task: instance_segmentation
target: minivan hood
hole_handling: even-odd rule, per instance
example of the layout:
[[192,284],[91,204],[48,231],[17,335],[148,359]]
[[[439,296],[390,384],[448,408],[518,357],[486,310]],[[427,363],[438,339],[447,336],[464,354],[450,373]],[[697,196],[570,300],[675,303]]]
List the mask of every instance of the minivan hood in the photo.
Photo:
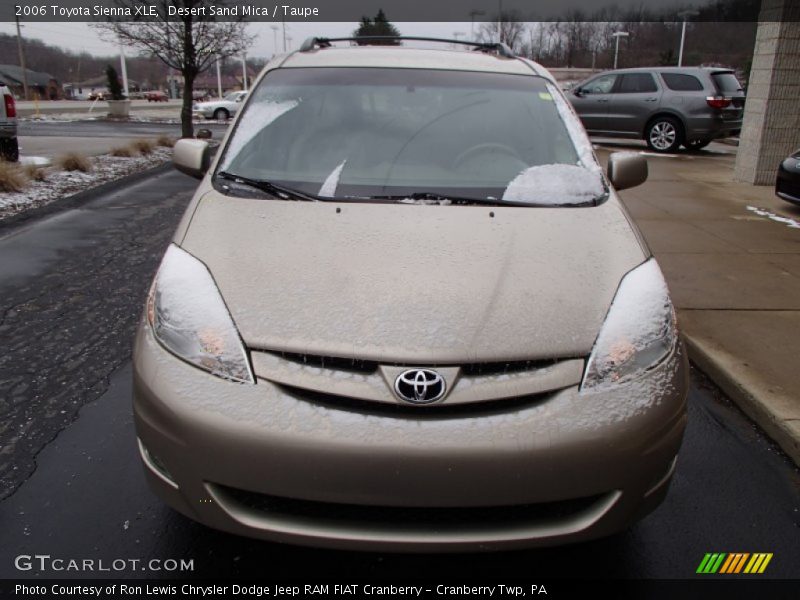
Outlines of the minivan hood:
[[211,190],[201,198],[181,245],[209,267],[246,345],[250,348],[401,363],[434,364],[588,356],[622,276],[646,259],[646,253],[614,196],[600,207],[568,208],[392,205],[232,198]]

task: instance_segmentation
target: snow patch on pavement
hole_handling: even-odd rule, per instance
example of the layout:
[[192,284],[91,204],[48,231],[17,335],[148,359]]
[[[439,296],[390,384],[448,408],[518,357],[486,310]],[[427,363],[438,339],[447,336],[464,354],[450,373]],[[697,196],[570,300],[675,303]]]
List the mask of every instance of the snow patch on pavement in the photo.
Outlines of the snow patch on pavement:
[[0,221],[21,212],[46,205],[54,201],[143,170],[157,166],[171,159],[172,149],[158,147],[149,155],[126,158],[103,155],[90,158],[94,169],[88,173],[76,171],[61,171],[54,167],[44,167],[45,181],[31,181],[22,192],[0,192]]
[[768,218],[769,219],[786,225],[791,228],[800,229],[800,221],[787,217],[780,216],[765,209],[747,205],[747,210],[752,212],[759,216]]

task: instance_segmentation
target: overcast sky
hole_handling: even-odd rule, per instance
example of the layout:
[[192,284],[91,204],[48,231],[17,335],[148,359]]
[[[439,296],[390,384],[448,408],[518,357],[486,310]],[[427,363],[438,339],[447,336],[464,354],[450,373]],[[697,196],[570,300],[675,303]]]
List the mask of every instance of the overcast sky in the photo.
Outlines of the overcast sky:
[[[100,39],[97,33],[86,23],[45,22],[41,23],[29,22],[22,25],[22,35],[26,38],[35,38],[52,45],[76,52],[85,51],[94,55],[106,55],[118,53],[118,48]],[[327,23],[294,22],[286,24],[287,38],[291,38],[290,49],[295,49],[308,37],[314,36],[341,37],[351,35],[357,24],[341,22]],[[454,38],[454,32],[460,33],[461,39],[469,38],[472,23],[442,22],[433,23],[415,22],[413,23],[394,23],[403,35],[411,35]],[[275,40],[277,40],[278,52],[283,50],[282,26],[277,24],[277,31],[271,29],[271,23],[256,22],[248,24],[248,31],[257,38],[248,55],[256,57],[269,57],[276,51]],[[0,32],[16,35],[15,23],[1,22]],[[480,26],[476,22],[475,31]]]

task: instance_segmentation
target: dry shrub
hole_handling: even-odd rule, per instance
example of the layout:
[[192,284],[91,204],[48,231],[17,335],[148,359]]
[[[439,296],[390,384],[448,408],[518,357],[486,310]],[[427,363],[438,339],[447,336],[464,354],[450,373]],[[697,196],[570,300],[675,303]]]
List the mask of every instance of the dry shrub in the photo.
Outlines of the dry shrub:
[[28,182],[24,172],[16,164],[0,160],[0,192],[20,192],[25,188]]
[[166,135],[160,135],[156,141],[156,145],[160,147],[171,148],[174,146],[175,142],[173,138]]
[[112,148],[110,152],[111,156],[116,157],[130,158],[130,157],[134,156],[136,152],[131,147],[127,146],[118,146]]
[[134,140],[130,145],[131,149],[135,150],[137,152],[142,155],[148,155],[152,153],[155,147],[152,141],[145,139]]
[[33,164],[28,164],[23,166],[23,171],[26,177],[30,180],[40,182],[46,181],[46,173],[45,169],[40,166]]
[[66,171],[78,171],[86,173],[92,171],[92,163],[88,157],[78,152],[70,152],[58,157],[56,161],[57,166]]

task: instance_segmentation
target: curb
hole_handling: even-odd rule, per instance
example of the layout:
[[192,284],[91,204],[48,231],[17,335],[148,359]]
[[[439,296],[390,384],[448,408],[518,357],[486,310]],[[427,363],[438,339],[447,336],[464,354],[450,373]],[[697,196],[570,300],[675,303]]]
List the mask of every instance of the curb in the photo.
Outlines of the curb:
[[17,227],[30,221],[42,218],[61,211],[76,208],[85,204],[101,195],[106,194],[136,183],[140,181],[167,171],[172,168],[172,161],[167,161],[162,164],[103,183],[99,185],[53,201],[40,207],[30,209],[9,217],[0,221],[0,233]]
[[745,376],[737,376],[737,359],[684,332],[683,337],[691,361],[732,399],[736,405],[762,429],[792,460],[796,465],[800,466],[800,422],[785,420],[776,413],[768,396],[759,383]]

